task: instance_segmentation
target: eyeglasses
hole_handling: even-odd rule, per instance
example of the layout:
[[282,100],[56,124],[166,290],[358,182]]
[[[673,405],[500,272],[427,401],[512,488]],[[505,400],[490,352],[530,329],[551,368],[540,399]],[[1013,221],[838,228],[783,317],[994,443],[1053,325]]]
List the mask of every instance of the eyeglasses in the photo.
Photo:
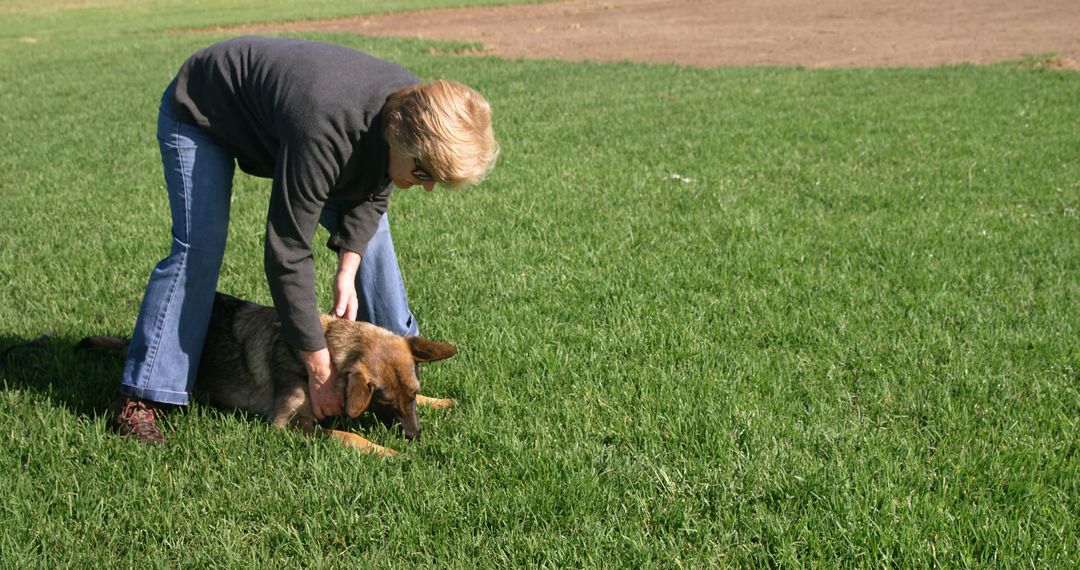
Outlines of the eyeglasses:
[[414,157],[413,159],[414,165],[414,170],[410,173],[418,180],[424,182],[432,182],[436,179],[422,167],[419,159]]

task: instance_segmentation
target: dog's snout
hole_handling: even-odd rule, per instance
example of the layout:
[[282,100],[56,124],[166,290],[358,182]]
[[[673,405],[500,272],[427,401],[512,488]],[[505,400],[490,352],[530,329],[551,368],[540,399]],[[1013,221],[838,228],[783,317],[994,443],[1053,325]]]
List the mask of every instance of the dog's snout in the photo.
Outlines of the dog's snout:
[[407,441],[420,441],[421,429],[418,425],[414,430],[406,429],[404,434]]

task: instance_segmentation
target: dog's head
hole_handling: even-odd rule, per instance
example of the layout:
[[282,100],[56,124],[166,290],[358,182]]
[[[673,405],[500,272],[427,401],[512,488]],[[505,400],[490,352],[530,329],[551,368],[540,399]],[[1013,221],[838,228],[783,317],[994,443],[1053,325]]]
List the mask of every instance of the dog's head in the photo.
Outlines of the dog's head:
[[345,382],[346,414],[355,418],[370,408],[383,411],[401,424],[406,438],[410,440],[419,437],[421,429],[416,411],[416,401],[420,386],[416,370],[416,363],[436,361],[451,357],[457,352],[453,344],[434,341],[419,337],[403,337],[369,323],[326,318],[324,322],[328,347],[335,367]]

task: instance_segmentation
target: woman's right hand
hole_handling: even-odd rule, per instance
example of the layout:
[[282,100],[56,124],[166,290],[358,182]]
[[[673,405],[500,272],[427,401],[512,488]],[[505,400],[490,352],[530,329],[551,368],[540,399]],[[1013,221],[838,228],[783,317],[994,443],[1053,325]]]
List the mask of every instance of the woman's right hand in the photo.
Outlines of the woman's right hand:
[[298,351],[308,373],[309,391],[312,409],[316,420],[320,420],[330,417],[344,414],[344,391],[332,381],[335,371],[327,348],[316,351]]

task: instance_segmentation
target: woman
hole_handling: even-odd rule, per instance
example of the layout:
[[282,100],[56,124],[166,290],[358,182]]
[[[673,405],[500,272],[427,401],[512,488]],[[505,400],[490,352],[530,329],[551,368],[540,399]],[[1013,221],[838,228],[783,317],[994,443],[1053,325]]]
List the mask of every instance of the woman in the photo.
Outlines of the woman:
[[333,372],[317,312],[311,239],[319,222],[331,232],[328,246],[338,253],[332,313],[340,317],[366,320],[402,335],[417,334],[417,324],[409,309],[385,214],[392,188],[462,186],[479,182],[493,165],[499,150],[491,129],[490,106],[476,91],[455,82],[424,82],[402,67],[341,46],[286,38],[242,37],[212,45],[189,57],[165,92],[159,112],[158,133],[173,223],[171,252],[152,272],[140,310],[124,369],[120,392],[112,408],[112,424],[119,432],[148,443],[161,443],[164,439],[156,423],[162,404],[186,405],[192,390],[225,248],[234,164],[249,174],[273,179],[265,238],[264,266],[271,294],[282,323],[282,335],[299,353],[308,370],[313,411],[318,419],[342,413],[342,394],[326,388]]

